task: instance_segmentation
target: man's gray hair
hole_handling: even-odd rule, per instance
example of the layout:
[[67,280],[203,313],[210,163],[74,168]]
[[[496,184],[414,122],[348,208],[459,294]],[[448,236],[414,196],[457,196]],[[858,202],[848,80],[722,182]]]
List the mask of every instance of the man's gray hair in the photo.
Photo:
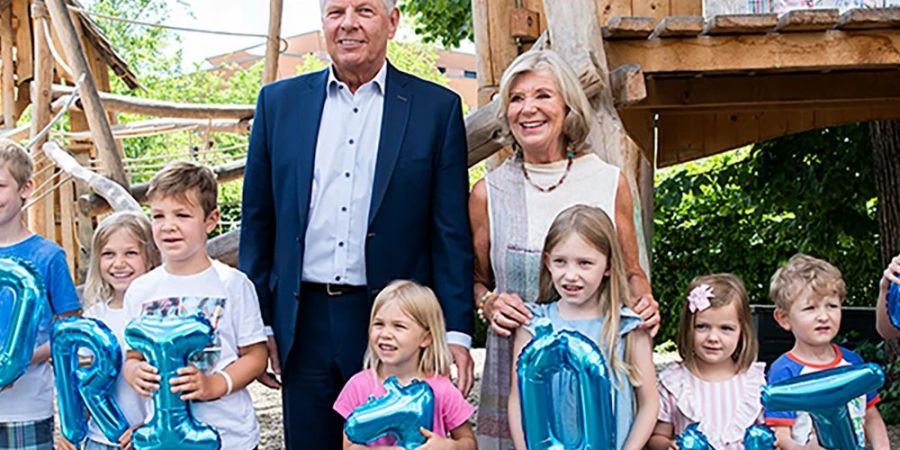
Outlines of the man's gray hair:
[[[398,0],[383,0],[386,10],[389,13],[394,9]],[[320,11],[324,12],[325,6],[328,1],[329,0],[320,0]]]

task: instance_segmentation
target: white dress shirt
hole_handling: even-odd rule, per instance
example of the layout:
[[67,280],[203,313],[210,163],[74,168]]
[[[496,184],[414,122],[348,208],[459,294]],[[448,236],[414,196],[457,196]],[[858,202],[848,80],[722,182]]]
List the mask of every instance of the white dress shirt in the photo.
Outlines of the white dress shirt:
[[[324,106],[322,112],[317,140],[304,253],[301,278],[305,282],[342,284],[359,286],[366,285],[365,245],[374,176],[382,122],[387,66],[386,61],[375,77],[352,93],[347,85],[336,78],[332,65],[329,68]],[[465,333],[450,331],[447,336],[448,343],[471,347],[471,337]]]

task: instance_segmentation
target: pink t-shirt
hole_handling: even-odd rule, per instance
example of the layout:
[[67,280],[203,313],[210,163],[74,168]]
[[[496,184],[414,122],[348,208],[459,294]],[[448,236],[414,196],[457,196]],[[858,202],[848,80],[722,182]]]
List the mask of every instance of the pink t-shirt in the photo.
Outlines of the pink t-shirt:
[[[470,405],[448,378],[441,376],[433,376],[425,379],[433,391],[435,398],[434,422],[432,431],[441,436],[448,436],[449,432],[464,424],[474,414],[474,407]],[[386,395],[387,391],[373,370],[369,369],[355,374],[345,385],[334,404],[333,409],[346,419],[356,408],[368,401],[370,395],[379,398]],[[395,440],[391,437],[380,439],[370,444],[371,446],[388,445],[393,445]]]

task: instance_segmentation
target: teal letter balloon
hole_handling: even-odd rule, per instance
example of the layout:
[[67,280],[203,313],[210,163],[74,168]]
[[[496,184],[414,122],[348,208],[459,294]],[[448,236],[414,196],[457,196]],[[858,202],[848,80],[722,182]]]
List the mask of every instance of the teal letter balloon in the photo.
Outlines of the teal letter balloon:
[[125,340],[132,349],[143,354],[149,363],[157,369],[160,376],[160,389],[153,394],[154,413],[150,421],[133,432],[132,441],[135,450],[164,450],[168,449],[191,450],[215,450],[221,447],[220,436],[215,429],[194,419],[190,411],[189,404],[180,398],[179,394],[171,392],[170,380],[177,376],[177,369],[188,366],[188,359],[192,354],[201,351],[211,343],[213,337],[211,324],[200,315],[183,317],[144,316],[134,320],[125,329]]
[[[60,420],[61,434],[72,443],[81,442],[87,435],[87,410],[105,437],[112,442],[117,442],[129,425],[114,397],[114,389],[122,365],[122,350],[113,332],[104,324],[96,319],[76,317],[71,317],[54,322],[51,340],[51,346]],[[77,354],[80,348],[88,348],[94,355],[92,364],[86,367],[80,367]]]
[[415,380],[407,386],[401,386],[397,378],[392,376],[385,380],[386,395],[379,398],[373,398],[356,408],[347,419],[345,425],[345,433],[350,441],[357,444],[364,445],[386,436],[396,437],[396,445],[407,450],[413,450],[423,445],[426,441],[419,428],[433,429],[434,395],[430,386],[424,381]]
[[11,291],[12,301],[8,317],[4,317],[0,310],[0,323],[6,326],[6,334],[0,342],[0,389],[11,384],[25,373],[31,361],[36,341],[37,331],[47,303],[42,277],[32,265],[26,261],[11,257],[1,257],[0,262],[0,290],[7,292]]
[[[614,414],[612,410],[612,393],[609,375],[601,352],[594,342],[577,332],[565,330],[554,333],[548,319],[540,319],[535,323],[536,333],[532,341],[524,347],[518,359],[517,372],[522,420],[528,450],[549,449],[569,449],[578,450],[615,448],[616,440],[616,427]],[[559,412],[559,405],[566,399],[554,398],[552,386],[554,377],[565,375],[566,379],[575,380],[575,389],[579,436],[570,436],[562,430],[572,428],[566,426]]]
[[857,440],[856,433],[852,425],[848,404],[853,399],[880,388],[884,383],[884,373],[877,364],[868,363],[860,365],[839,367],[799,376],[762,388],[761,400],[764,407],[771,411],[802,411],[810,414],[820,445],[825,448],[839,450],[850,450],[865,449]]

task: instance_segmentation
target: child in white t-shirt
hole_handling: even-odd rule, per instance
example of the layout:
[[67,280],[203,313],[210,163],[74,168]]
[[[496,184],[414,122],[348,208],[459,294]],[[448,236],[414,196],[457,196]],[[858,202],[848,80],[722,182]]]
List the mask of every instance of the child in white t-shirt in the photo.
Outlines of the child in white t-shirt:
[[[125,296],[125,308],[130,318],[148,315],[187,315],[201,312],[215,329],[215,343],[188,366],[178,370],[179,376],[171,380],[172,391],[182,394],[181,399],[192,401],[191,409],[196,419],[217,429],[222,439],[222,449],[249,450],[257,446],[260,434],[250,395],[244,388],[265,371],[267,362],[266,336],[253,284],[242,272],[210,259],[206,252],[207,234],[216,227],[219,217],[216,180],[211,170],[195,163],[179,161],[170,164],[152,179],[148,191],[153,237],[163,257],[163,265],[134,281]],[[160,375],[136,352],[130,350],[124,371],[127,382],[140,394],[148,397],[159,388]]]

